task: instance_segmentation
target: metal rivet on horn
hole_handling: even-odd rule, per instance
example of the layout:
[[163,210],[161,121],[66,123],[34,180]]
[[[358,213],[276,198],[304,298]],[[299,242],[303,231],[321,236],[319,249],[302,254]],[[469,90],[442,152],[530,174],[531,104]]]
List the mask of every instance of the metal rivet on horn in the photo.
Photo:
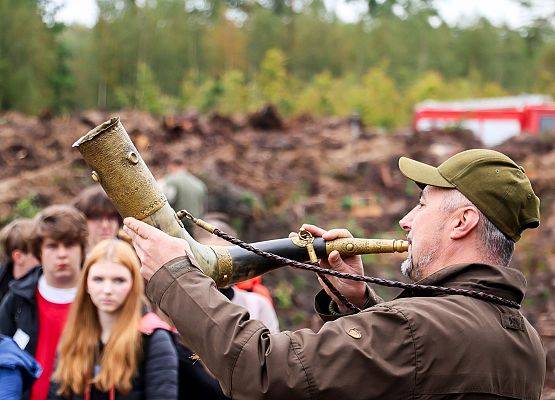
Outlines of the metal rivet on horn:
[[362,335],[361,331],[356,328],[350,328],[347,332],[348,335],[355,339],[361,339]]
[[129,152],[128,152],[126,157],[129,162],[133,164],[137,164],[139,160],[138,156],[135,152],[131,151]]
[[98,183],[100,182],[100,178],[99,174],[95,171],[92,171],[91,176],[92,180]]

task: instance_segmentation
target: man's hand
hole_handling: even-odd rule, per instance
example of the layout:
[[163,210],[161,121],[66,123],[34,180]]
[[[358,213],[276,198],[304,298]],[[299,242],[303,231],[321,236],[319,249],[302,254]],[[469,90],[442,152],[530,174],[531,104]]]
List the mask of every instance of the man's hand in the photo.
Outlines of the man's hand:
[[131,237],[133,245],[141,262],[141,274],[147,281],[166,263],[178,257],[187,256],[194,262],[188,243],[184,240],[170,236],[160,230],[134,218],[130,217],[124,219],[124,231]]
[[[364,273],[361,256],[355,256],[349,257],[344,260],[340,256],[339,252],[334,250],[329,255],[327,260],[323,259],[319,262],[321,267],[341,272],[360,275]],[[366,301],[366,283],[333,277],[328,275],[330,282],[352,303],[356,306],[362,307]],[[328,231],[313,225],[303,224],[302,228],[310,232],[313,236],[317,237],[321,236],[324,240],[328,241],[340,238],[349,238],[353,237],[349,231],[345,229],[333,229]],[[340,302],[322,281],[319,277],[318,280],[326,292],[334,301],[338,306],[340,311],[345,313],[351,311]]]

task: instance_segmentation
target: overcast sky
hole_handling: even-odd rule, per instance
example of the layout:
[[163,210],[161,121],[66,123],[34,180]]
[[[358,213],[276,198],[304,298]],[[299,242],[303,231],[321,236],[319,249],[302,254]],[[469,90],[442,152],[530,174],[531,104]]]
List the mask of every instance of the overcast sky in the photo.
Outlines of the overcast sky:
[[[549,14],[553,15],[555,8],[555,0],[532,0],[533,8],[529,9],[520,6],[516,0],[436,0],[435,4],[442,18],[450,24],[468,24],[480,17],[484,16],[497,25],[506,24],[513,28],[525,26],[535,17]],[[56,17],[57,20],[69,24],[78,23],[93,27],[98,13],[95,0],[56,0],[62,6]],[[355,21],[360,14],[365,10],[366,0],[352,1],[347,4],[345,0],[324,0],[329,9],[335,9],[340,18],[346,21]]]

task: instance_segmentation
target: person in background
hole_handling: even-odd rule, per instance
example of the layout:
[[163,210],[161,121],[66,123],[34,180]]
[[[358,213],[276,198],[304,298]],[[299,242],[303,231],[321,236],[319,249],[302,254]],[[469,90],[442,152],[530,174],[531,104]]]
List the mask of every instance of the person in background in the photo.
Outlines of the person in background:
[[140,263],[132,247],[126,242],[116,239],[102,241],[92,249],[85,262],[82,278],[60,342],[58,363],[54,373],[48,399],[116,399],[177,400],[177,355],[169,332],[165,329],[155,329],[160,321],[156,320],[153,328],[151,315],[142,316],[142,310],[145,304],[143,280],[140,274]]
[[[162,190],[166,196],[171,207],[176,211],[184,209],[188,211],[198,218],[202,218],[206,199],[207,191],[205,184],[199,179],[188,172],[182,159],[175,157],[170,160],[168,167],[169,174],[164,177],[159,183]],[[193,234],[193,224],[188,221],[184,221],[185,227],[189,233]]]
[[21,278],[40,263],[32,253],[30,243],[32,238],[33,224],[30,219],[21,218],[11,222],[0,231],[0,245],[1,249],[0,258],[0,302],[8,291],[10,282]]
[[116,209],[100,185],[93,185],[80,192],[74,199],[72,203],[75,207],[85,215],[89,233],[87,252],[102,240],[115,238],[118,234],[122,221],[120,216]]
[[43,372],[31,388],[30,395],[31,400],[46,400],[57,344],[62,332],[69,309],[76,293],[87,240],[87,225],[84,215],[72,206],[62,205],[54,205],[46,208],[35,217],[33,237],[31,247],[34,255],[40,260],[41,266],[34,269],[21,279],[13,282],[7,294],[0,305],[0,334],[12,336],[15,342],[35,358],[43,368]]
[[[275,310],[274,310],[270,293],[266,287],[262,285],[260,277],[255,277],[254,281],[250,280],[241,282],[246,289],[251,288],[252,292],[239,288],[238,285],[219,289],[230,301],[245,308],[249,311],[250,319],[258,320],[264,323],[271,333],[275,333],[279,332],[279,322]],[[206,245],[221,246],[230,246],[228,242],[200,228],[196,227],[196,237],[199,242]],[[220,220],[207,218],[205,221],[223,231],[231,235],[236,237],[238,233],[226,223]]]
[[20,400],[24,392],[30,388],[35,379],[39,377],[42,371],[40,365],[27,353],[19,348],[13,339],[4,335],[0,335],[0,399],[5,400]]

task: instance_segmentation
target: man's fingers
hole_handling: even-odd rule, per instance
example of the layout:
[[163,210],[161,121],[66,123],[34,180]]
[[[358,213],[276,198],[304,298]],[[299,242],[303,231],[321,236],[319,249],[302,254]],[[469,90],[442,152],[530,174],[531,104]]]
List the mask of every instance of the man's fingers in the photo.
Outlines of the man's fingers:
[[354,236],[346,229],[332,229],[327,231],[317,226],[309,224],[303,224],[301,228],[303,228],[310,232],[313,236],[322,237],[326,240],[333,240],[339,238],[351,238]]
[[123,228],[124,232],[131,238],[131,242],[136,251],[141,247],[141,244],[145,243],[145,239],[140,236],[134,231],[130,229],[126,226],[124,224]]
[[137,233],[126,226],[124,225],[122,228],[125,233],[126,234],[127,234],[132,241],[135,242],[136,238],[138,237]]
[[332,269],[338,271],[342,271],[346,270],[347,265],[343,260],[340,255],[340,253],[336,250],[335,250],[330,253],[328,257],[328,261],[330,265],[330,269]]
[[339,238],[351,238],[354,236],[346,229],[331,229],[321,236],[326,240],[333,240]]
[[319,237],[324,235],[327,231],[321,228],[314,225],[308,224],[304,224],[300,227],[303,229],[305,229],[313,235]]
[[[157,232],[157,229],[147,224],[132,217],[128,217],[123,220],[124,225],[128,230],[144,239],[148,240],[151,236]],[[132,234],[126,231],[131,236],[133,238]]]

